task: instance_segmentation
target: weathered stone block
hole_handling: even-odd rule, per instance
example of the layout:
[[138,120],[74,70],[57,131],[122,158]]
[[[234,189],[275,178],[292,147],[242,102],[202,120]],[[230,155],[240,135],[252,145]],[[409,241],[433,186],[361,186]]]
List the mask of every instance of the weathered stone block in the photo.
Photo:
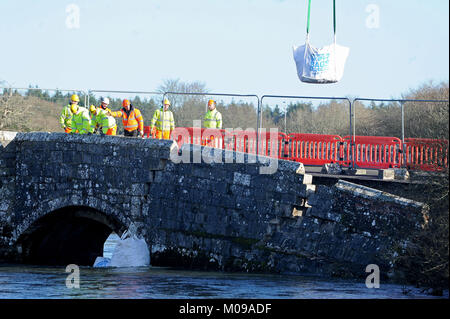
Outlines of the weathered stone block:
[[360,175],[367,175],[367,170],[365,169],[355,168],[351,168],[347,170],[347,174],[355,176]]
[[389,169],[382,169],[378,171],[378,178],[385,180],[408,180],[410,175],[407,169],[391,168]]
[[357,229],[361,232],[366,232],[371,233],[375,232],[397,238],[406,234],[414,229],[420,229],[427,219],[428,210],[428,206],[421,203],[406,199],[377,190],[367,187],[344,181],[339,181],[334,187],[334,200],[333,207],[336,212],[342,212],[342,224],[349,225]]
[[342,167],[337,163],[327,163],[326,165],[325,163],[322,167],[321,173],[333,175],[339,175],[343,173]]
[[138,183],[135,183],[131,184],[131,195],[136,196],[141,196],[146,194],[147,192],[146,188],[146,184]]
[[233,183],[236,184],[246,186],[250,186],[251,180],[251,175],[247,174],[243,174],[236,172],[234,174]]
[[330,187],[322,185],[317,185],[316,188],[315,192],[310,194],[308,198],[308,203],[313,206],[318,205],[320,205],[321,202],[325,200],[331,200],[333,195],[333,191]]

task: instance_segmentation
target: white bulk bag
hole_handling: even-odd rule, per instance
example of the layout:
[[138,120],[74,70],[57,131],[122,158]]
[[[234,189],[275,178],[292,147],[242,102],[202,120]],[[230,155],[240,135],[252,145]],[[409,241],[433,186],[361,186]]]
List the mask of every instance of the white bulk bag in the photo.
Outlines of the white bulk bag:
[[150,262],[150,256],[148,246],[145,239],[139,238],[126,232],[121,238],[118,242],[115,248],[110,262],[108,266],[113,267],[132,267],[149,266]]
[[339,81],[343,75],[345,63],[349,54],[349,48],[341,46],[336,44],[336,7],[335,0],[333,0],[333,18],[334,40],[333,44],[320,48],[316,48],[310,45],[309,41],[310,25],[311,0],[308,0],[307,30],[306,41],[304,45],[293,48],[293,54],[296,65],[298,77],[302,82],[311,83],[334,83]]
[[308,40],[304,45],[293,48],[293,53],[299,79],[303,82],[310,83],[334,83],[340,81],[343,75],[345,63],[349,54],[349,48],[334,43],[330,45],[320,48],[316,48],[310,45]]

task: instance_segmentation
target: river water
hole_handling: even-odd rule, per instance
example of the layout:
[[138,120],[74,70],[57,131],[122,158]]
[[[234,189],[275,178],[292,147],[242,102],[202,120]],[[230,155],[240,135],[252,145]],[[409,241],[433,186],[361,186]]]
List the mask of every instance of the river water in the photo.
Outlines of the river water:
[[[262,299],[371,299],[437,298],[422,293],[416,288],[397,285],[380,283],[380,288],[367,289],[364,281],[340,280],[335,280],[304,276],[213,272],[178,270],[160,267],[114,268],[79,267],[79,288],[71,288],[66,286],[66,280],[72,273],[66,273],[66,267],[51,267],[20,265],[0,265],[0,299],[46,299],[79,298],[86,299],[97,298],[108,299],[112,298],[131,299],[149,298],[168,299],[213,298]],[[118,236],[110,236],[104,247],[104,257],[111,257]],[[447,290],[441,298],[448,298]],[[405,295],[405,288],[409,292]]]

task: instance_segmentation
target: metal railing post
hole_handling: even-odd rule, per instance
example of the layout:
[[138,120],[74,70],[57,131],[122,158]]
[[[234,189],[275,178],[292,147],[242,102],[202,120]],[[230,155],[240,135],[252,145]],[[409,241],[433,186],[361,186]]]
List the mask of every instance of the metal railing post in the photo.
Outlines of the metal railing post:
[[349,151],[350,157],[351,167],[353,170],[355,166],[354,155],[354,149],[356,132],[355,127],[355,114],[353,104],[355,102],[353,102],[349,100],[350,114],[350,126],[349,131],[350,129],[350,139],[351,137],[350,144],[350,153]]
[[[296,99],[300,99],[321,100],[333,100],[348,101],[350,106],[350,111],[351,109],[351,102],[348,98],[342,97],[326,97],[300,96],[280,95],[264,95],[260,98],[261,104],[261,110],[262,110],[264,97],[265,98],[277,98]],[[262,111],[261,112],[261,120],[260,122],[262,126]],[[350,135],[351,133],[351,118],[350,120]],[[285,142],[289,143],[289,140]],[[290,153],[290,148],[288,148],[288,149]],[[289,158],[289,154],[285,154],[288,156]],[[350,118],[351,116],[351,111],[350,113]],[[286,131],[286,135],[288,134]]]
[[401,152],[402,150],[402,162],[401,167],[406,167],[406,154],[405,147],[406,149],[405,142],[405,128],[404,109],[404,102],[402,101],[400,101],[401,109],[401,128],[402,132],[401,133],[402,147]]
[[84,90],[83,92],[85,96],[84,98],[85,106],[88,110],[89,108],[89,95],[88,91],[86,91]]
[[261,102],[259,97],[257,97],[258,99],[258,103],[257,118],[257,122],[256,139],[256,156],[258,159],[259,155],[259,138],[261,121],[260,119],[261,107]]

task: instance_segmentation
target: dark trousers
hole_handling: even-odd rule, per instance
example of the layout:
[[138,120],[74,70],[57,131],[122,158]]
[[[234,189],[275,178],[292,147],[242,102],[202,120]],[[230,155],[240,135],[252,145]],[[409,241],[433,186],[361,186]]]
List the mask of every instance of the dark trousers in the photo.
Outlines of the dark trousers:
[[138,130],[130,131],[124,130],[124,136],[129,137],[138,137],[139,135],[139,134]]

